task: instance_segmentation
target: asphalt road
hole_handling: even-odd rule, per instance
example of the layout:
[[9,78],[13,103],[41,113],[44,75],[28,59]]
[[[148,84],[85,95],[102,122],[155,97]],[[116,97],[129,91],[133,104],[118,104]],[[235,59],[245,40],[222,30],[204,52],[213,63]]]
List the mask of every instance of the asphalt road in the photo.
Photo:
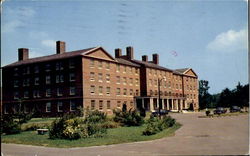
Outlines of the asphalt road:
[[126,156],[171,155],[238,155],[249,154],[249,116],[245,115],[215,118],[197,118],[201,113],[194,113],[190,114],[171,114],[175,118],[183,125],[180,129],[176,131],[176,136],[164,138],[158,140],[141,142],[102,146],[88,147],[78,148],[51,148],[25,145],[5,144],[1,144],[3,156],[74,156]]

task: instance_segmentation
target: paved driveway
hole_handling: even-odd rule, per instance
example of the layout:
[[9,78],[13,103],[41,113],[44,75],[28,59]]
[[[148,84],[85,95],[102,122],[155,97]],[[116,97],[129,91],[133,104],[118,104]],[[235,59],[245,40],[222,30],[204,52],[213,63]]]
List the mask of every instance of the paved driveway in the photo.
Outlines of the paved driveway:
[[65,156],[114,156],[136,156],[159,155],[230,155],[240,155],[249,153],[249,128],[248,115],[233,116],[229,117],[211,118],[197,118],[201,113],[194,113],[190,114],[172,114],[183,126],[177,131],[175,136],[152,141],[141,142],[102,146],[78,148],[71,148],[67,149],[42,147],[25,145],[2,144],[2,151],[4,156],[16,155],[21,156],[58,156],[56,155]]

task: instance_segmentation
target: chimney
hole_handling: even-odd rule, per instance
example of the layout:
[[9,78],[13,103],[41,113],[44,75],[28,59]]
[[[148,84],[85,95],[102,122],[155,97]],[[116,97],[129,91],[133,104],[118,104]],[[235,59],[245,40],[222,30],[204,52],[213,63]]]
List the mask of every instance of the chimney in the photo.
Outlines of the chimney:
[[29,49],[25,48],[19,48],[18,51],[18,60],[20,61],[29,59]]
[[134,54],[133,47],[130,46],[126,48],[126,51],[127,59],[132,60],[130,59],[134,59]]
[[116,49],[115,50],[115,58],[120,58],[122,54],[122,50],[118,48]]
[[142,57],[142,61],[148,62],[148,56],[147,55],[143,55]]
[[56,44],[56,53],[59,54],[65,53],[65,42],[61,41],[57,41]]
[[152,55],[153,59],[153,63],[158,65],[159,63],[159,55],[158,54],[154,54]]

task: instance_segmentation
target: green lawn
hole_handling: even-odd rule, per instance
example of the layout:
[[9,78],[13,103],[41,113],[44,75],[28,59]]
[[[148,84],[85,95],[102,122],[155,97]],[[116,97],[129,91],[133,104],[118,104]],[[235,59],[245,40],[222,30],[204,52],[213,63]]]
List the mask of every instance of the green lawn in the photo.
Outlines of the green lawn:
[[141,141],[151,140],[169,136],[173,136],[175,131],[179,128],[181,127],[181,125],[177,123],[172,127],[168,129],[166,129],[159,133],[154,135],[148,136],[146,136],[142,135],[142,132],[145,128],[145,124],[144,126],[136,127],[121,127],[113,129],[108,129],[107,133],[104,137],[96,138],[89,138],[74,140],[70,141],[70,140],[57,139],[53,140],[49,138],[48,134],[42,135],[38,135],[36,131],[30,131],[22,132],[21,134],[9,135],[3,135],[2,138],[2,142],[4,143],[8,143],[25,144],[42,146],[57,147],[63,148],[70,147],[83,147],[92,146],[105,145],[123,143]]

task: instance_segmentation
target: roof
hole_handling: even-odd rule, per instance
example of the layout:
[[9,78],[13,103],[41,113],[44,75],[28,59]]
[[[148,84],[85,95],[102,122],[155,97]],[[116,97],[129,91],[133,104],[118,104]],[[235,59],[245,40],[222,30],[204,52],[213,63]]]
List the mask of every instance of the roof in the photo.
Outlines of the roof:
[[98,48],[101,48],[99,47],[92,47],[94,48],[89,48],[75,51],[67,52],[60,54],[56,54],[45,56],[40,57],[32,58],[26,60],[14,62],[14,63],[4,66],[4,67],[8,67],[20,65],[26,64],[35,63],[41,62],[54,60],[59,59],[67,58],[71,57],[80,56],[85,54]]
[[176,69],[175,71],[183,74],[188,70],[191,68],[183,68],[181,69]]
[[159,69],[163,70],[172,71],[173,71],[173,70],[163,67],[153,63],[143,61],[135,60],[130,60],[133,61],[133,62],[138,64],[145,65],[147,67]]
[[130,61],[120,58],[114,58],[116,59],[118,63],[127,65],[132,66],[141,67],[137,64],[133,63]]

